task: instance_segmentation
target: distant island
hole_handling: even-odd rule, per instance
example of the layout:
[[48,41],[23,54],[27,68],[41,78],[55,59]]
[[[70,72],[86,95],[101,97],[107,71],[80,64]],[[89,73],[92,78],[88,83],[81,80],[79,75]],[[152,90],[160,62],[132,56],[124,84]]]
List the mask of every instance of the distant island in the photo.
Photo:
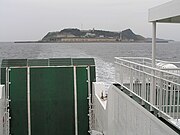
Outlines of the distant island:
[[[146,38],[140,35],[135,34],[131,29],[127,29],[120,32],[116,32],[101,30],[94,30],[96,29],[88,30],[80,30],[76,28],[67,28],[69,29],[64,29],[60,31],[54,32],[48,32],[41,40],[37,41],[28,41],[14,42],[17,43],[65,43],[84,42],[150,42],[153,40],[150,38]],[[170,41],[171,40],[157,39],[157,42],[166,43]]]

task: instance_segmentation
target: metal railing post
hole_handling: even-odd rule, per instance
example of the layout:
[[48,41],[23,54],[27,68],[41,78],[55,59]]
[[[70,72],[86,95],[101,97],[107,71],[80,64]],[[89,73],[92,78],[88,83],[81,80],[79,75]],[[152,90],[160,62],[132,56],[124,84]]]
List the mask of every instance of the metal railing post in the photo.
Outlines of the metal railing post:
[[177,102],[177,111],[176,112],[177,116],[176,117],[178,123],[179,117],[179,102],[180,98],[179,100],[180,96],[180,92],[179,94],[180,90],[180,86],[179,85],[178,89]]
[[[155,99],[156,101],[155,97],[156,99],[156,93],[155,95],[156,91],[156,84],[154,74],[155,76],[155,72],[153,69],[152,71],[151,75],[152,74],[151,78],[150,91],[150,103],[153,105],[155,105]],[[151,106],[150,111],[153,111],[153,109]]]
[[[131,65],[130,72],[130,90],[133,91],[133,70]],[[132,96],[132,93],[130,93],[130,96]]]
[[163,110],[162,107],[163,101],[161,100],[165,99],[163,97],[163,83],[162,76],[163,78],[163,73],[160,73],[160,88],[159,92],[160,90],[159,99],[159,110],[162,111]]

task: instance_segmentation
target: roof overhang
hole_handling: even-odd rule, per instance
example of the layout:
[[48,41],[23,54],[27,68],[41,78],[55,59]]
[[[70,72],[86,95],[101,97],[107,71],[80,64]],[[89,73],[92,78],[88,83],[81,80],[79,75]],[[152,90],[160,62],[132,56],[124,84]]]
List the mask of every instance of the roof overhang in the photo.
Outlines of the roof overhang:
[[180,0],[173,0],[169,2],[159,6],[149,9],[149,22],[155,22],[170,23],[180,23]]

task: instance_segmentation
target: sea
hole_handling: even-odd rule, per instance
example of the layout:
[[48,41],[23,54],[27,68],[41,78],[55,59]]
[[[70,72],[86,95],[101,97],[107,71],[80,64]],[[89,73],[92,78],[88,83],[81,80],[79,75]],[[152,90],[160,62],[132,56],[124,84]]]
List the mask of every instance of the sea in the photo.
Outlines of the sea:
[[[41,59],[50,58],[93,58],[95,59],[96,69],[96,74],[97,74],[96,78],[98,82],[104,82],[107,88],[110,84],[115,81],[114,74],[115,76],[114,61],[114,57],[147,57],[151,58],[151,43],[24,43],[0,42],[0,61],[3,59],[30,59],[39,58]],[[161,60],[176,61],[180,61],[180,42],[173,42],[169,43],[161,43],[157,44],[156,58]]]

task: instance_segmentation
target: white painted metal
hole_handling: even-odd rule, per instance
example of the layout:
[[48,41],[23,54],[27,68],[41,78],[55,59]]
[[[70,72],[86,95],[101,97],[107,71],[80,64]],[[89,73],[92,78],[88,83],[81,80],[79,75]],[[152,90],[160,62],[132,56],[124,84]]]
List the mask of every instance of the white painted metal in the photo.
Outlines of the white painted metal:
[[74,109],[75,113],[75,135],[78,135],[78,120],[77,107],[77,84],[76,71],[76,66],[74,66],[74,99],[75,111]]
[[[173,0],[169,2],[159,6],[153,8],[149,10],[149,22],[152,22],[153,29],[152,30],[153,35],[152,36],[152,67],[155,68],[156,66],[156,30],[156,24],[157,22],[168,23],[180,23],[180,1],[178,0]],[[170,82],[165,82],[166,86],[166,98],[165,102],[166,106],[165,109],[167,114],[169,110],[169,115],[171,115],[171,106],[169,109],[168,105],[172,106],[173,103],[172,100],[173,89],[171,85],[171,90],[169,99],[170,97],[170,103],[168,103],[168,98],[169,94],[168,91],[168,87],[169,87],[167,83],[169,83]],[[151,83],[152,86],[151,87],[150,101],[153,105],[154,104],[156,99],[152,99],[157,96],[155,95],[158,94],[154,91],[156,88],[156,84],[154,76],[155,74],[155,70],[152,70]],[[179,71],[175,70],[171,70],[171,71],[176,73],[180,73]],[[170,65],[169,65],[167,66],[172,68],[172,64]],[[176,108],[173,108],[173,112],[174,110]],[[174,111],[173,113],[173,118],[174,116]],[[164,64],[168,64],[170,63],[166,63]],[[174,85],[173,83],[172,85]],[[159,103],[161,103],[160,101]]]
[[102,133],[94,130],[93,129],[91,135],[104,135]]
[[93,120],[92,113],[92,101],[91,88],[90,74],[90,66],[89,66],[86,68],[87,70],[88,81],[87,79],[88,87],[88,99],[87,97],[88,101],[89,108],[88,112],[89,111],[88,113],[89,119],[89,133],[91,134],[92,133],[92,129],[93,125],[92,124]]
[[156,61],[155,63],[156,57],[156,22],[153,22],[153,26],[152,31],[153,35],[152,36],[152,67],[156,67]]
[[[152,67],[155,68],[156,66],[156,22],[153,22],[153,25],[152,32],[153,30],[152,34],[153,32],[152,39]],[[152,75],[151,80],[151,86],[152,84],[150,91],[150,103],[153,104],[156,102],[154,100],[156,99],[153,97],[156,97],[155,88],[156,87],[155,84],[155,79]],[[154,75],[155,74],[154,70],[152,70],[152,74]],[[154,111],[152,109],[151,107],[151,111]]]
[[28,109],[27,107],[28,115],[28,135],[31,135],[31,114],[30,101],[30,67],[27,67],[27,105]]
[[[95,114],[95,130],[100,132],[99,133],[99,134],[108,135],[132,135],[136,134],[141,135],[179,135],[157,118],[150,113],[140,105],[128,96],[118,88],[112,85],[111,86],[108,90],[108,97],[106,101],[104,101],[100,98],[99,93],[106,87],[103,87],[103,83],[98,82],[93,84],[94,114]],[[107,102],[105,107],[103,107],[103,102]]]
[[7,95],[5,88],[5,86],[4,85],[0,85],[0,135],[9,135],[9,127],[10,129],[9,122],[10,119],[9,114],[8,103],[7,103],[8,101],[6,95],[7,97],[6,93]]
[[5,89],[4,85],[0,85],[0,135],[6,135],[6,126],[5,122],[6,118],[6,102],[5,93]]
[[[175,132],[165,124],[163,123],[140,105],[128,96],[118,88],[112,85],[109,89],[107,105],[108,117],[108,135],[157,135],[179,135]],[[101,113],[103,112],[98,112]]]
[[6,111],[5,116],[5,135],[9,135],[10,133],[10,118],[11,120],[10,116],[9,109],[8,110],[10,100],[9,97],[9,88],[11,84],[10,80],[9,76],[10,78],[9,74],[11,70],[11,68],[10,70],[7,66],[6,69],[6,79],[5,94],[5,101],[6,99],[5,103],[6,101],[5,106],[5,113]]
[[[179,101],[178,99],[177,104],[178,104],[176,114],[176,119],[178,122],[179,118]],[[180,96],[180,91],[178,91],[178,96],[177,96],[179,100]],[[179,88],[180,90],[180,87],[178,87]]]
[[156,22],[154,21],[158,22],[171,23],[180,23],[180,1],[178,0],[173,0],[169,2],[153,8],[149,9],[149,22]]
[[[149,66],[146,65],[146,61],[149,61],[149,58],[130,58],[128,60],[127,56],[126,58],[116,58],[115,64],[116,70],[121,69],[122,71],[118,73],[115,73],[116,79],[117,82],[134,94],[138,96],[144,101],[148,103],[153,107],[151,108],[155,108],[159,111],[159,115],[163,114],[164,115],[169,118],[179,119],[180,117],[180,116],[176,114],[179,114],[180,112],[176,109],[179,108],[179,98],[180,84],[179,79],[180,81],[180,74],[177,72],[171,72],[174,70],[168,71]],[[175,62],[177,67],[174,71],[180,71],[179,67],[178,66],[180,62]],[[123,75],[126,79],[120,80],[123,78],[119,77],[123,74]],[[151,93],[152,89],[155,94],[151,95]],[[132,71],[135,74],[131,75]],[[153,83],[156,85],[152,86],[152,84]],[[144,94],[145,92],[145,98],[144,96],[143,92]],[[153,77],[154,83],[152,80]],[[159,60],[156,61],[159,62]],[[172,107],[172,109],[169,108]],[[166,62],[169,63],[171,62]],[[137,82],[138,79],[138,84]],[[149,99],[150,96],[150,101]]]
[[[94,82],[92,88],[93,86],[92,90],[93,96],[93,106],[94,122],[94,127],[93,125],[94,129],[93,130],[97,131],[103,134],[104,135],[108,135],[107,132],[108,123],[107,108],[106,109],[107,105],[107,100],[105,100],[101,99],[102,92],[105,91],[105,87],[104,83],[98,82]],[[113,109],[113,106],[111,106],[111,109]],[[111,135],[113,135],[112,133]]]

